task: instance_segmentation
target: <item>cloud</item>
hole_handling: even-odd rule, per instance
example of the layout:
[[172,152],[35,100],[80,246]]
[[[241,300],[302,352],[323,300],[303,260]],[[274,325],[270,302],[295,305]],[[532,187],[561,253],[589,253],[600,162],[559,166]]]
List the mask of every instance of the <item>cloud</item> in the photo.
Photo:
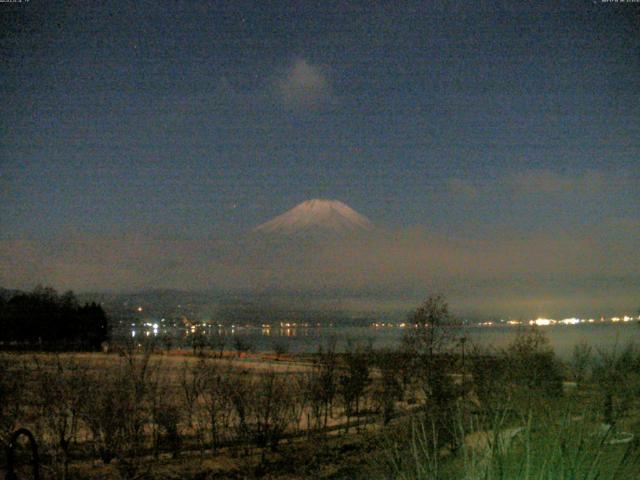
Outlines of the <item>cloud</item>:
[[448,187],[449,193],[457,197],[461,196],[467,198],[472,199],[489,194],[503,193],[511,196],[518,195],[550,195],[554,196],[571,195],[591,195],[632,188],[637,174],[626,170],[610,171],[603,171],[591,169],[578,172],[566,173],[544,168],[508,172],[489,181],[471,180],[464,178],[453,177],[448,180]]
[[443,292],[455,307],[484,314],[517,315],[573,315],[637,310],[640,296],[640,223],[636,217],[611,217],[587,230],[556,229],[549,231],[514,232],[505,227],[481,238],[459,238],[418,227],[389,232],[374,231],[361,238],[323,242],[318,244],[262,243],[250,236],[228,240],[166,237],[136,234],[112,236],[74,234],[46,241],[26,240],[0,240],[0,286],[12,288],[31,288],[38,283],[51,285],[59,290],[72,289],[79,291],[129,291],[147,288],[208,289],[215,288],[239,292],[297,292],[299,298],[323,298],[355,308],[380,305],[396,308],[403,303],[409,307],[431,292]]
[[458,178],[453,178],[448,181],[448,186],[449,190],[453,195],[457,197],[461,197],[470,199],[474,199],[478,196],[479,192],[478,188],[468,181]]
[[603,173],[593,170],[589,170],[576,174],[571,174],[556,172],[549,169],[530,169],[509,175],[505,178],[505,185],[516,191],[529,194],[536,193],[548,194],[563,193],[585,193],[598,191],[610,184],[616,184],[624,180],[614,175],[610,175],[608,179]]
[[288,68],[280,78],[276,79],[276,87],[283,102],[286,106],[295,108],[302,107],[310,107],[317,106],[329,100],[331,93],[330,85],[326,75],[321,67],[308,63],[305,59],[299,58]]

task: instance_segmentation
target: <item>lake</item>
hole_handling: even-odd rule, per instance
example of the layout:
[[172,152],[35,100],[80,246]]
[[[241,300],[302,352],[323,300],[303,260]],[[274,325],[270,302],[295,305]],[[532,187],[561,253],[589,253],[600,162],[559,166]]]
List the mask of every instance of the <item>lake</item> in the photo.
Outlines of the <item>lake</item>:
[[[397,327],[345,326],[321,327],[293,327],[289,328],[273,327],[269,329],[236,327],[225,331],[227,349],[233,349],[234,337],[240,337],[258,351],[269,351],[279,344],[290,353],[307,353],[317,351],[319,345],[326,345],[335,339],[337,350],[343,350],[351,342],[370,344],[375,348],[389,348],[398,346],[406,329]],[[603,323],[538,327],[548,338],[557,355],[564,359],[570,358],[575,345],[584,342],[596,349],[622,348],[632,341],[640,345],[640,324],[634,321],[626,323]],[[484,347],[502,348],[508,345],[519,331],[517,326],[474,326],[461,327],[457,334],[458,337],[463,335],[469,339],[467,346],[474,344]]]

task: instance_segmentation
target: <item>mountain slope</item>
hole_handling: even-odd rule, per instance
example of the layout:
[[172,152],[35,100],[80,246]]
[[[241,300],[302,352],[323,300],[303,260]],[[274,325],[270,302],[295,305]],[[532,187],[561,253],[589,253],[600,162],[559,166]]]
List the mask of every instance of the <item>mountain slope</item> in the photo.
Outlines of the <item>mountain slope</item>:
[[371,221],[342,202],[336,200],[312,199],[301,203],[290,210],[256,227],[253,232],[268,234],[278,234],[289,235],[303,233],[308,233],[313,231],[339,234],[352,233],[370,230],[374,227]]

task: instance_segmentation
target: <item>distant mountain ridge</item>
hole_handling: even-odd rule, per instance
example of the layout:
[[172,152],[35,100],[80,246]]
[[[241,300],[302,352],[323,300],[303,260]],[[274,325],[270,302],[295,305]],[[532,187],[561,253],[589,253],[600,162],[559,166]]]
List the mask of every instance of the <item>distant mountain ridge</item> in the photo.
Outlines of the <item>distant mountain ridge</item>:
[[341,201],[324,199],[312,199],[301,203],[284,213],[260,225],[254,229],[254,233],[287,235],[304,234],[312,232],[319,232],[339,234],[345,234],[369,231],[373,229],[373,223],[366,217],[360,214]]

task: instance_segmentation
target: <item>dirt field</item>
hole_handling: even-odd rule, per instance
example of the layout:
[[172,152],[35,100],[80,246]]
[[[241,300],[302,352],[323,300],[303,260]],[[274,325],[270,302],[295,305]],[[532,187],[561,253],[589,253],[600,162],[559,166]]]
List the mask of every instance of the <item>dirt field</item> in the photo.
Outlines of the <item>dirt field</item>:
[[[250,354],[217,356],[195,356],[185,350],[166,353],[122,353],[0,354],[4,383],[12,384],[16,395],[15,420],[5,427],[5,433],[18,426],[27,428],[35,434],[48,475],[65,475],[96,478],[112,478],[115,470],[124,478],[144,474],[165,476],[172,470],[184,470],[186,459],[193,459],[199,470],[215,471],[222,476],[263,469],[283,456],[283,449],[306,451],[307,444],[322,441],[329,453],[346,441],[359,445],[360,437],[378,429],[381,422],[379,407],[372,395],[381,376],[373,369],[368,370],[366,382],[358,395],[357,411],[340,397],[338,383],[343,367],[334,365],[332,371],[303,357]],[[322,381],[330,381],[330,392],[322,392]],[[338,463],[324,466],[329,472],[339,467]],[[399,414],[406,404],[396,402]]]

